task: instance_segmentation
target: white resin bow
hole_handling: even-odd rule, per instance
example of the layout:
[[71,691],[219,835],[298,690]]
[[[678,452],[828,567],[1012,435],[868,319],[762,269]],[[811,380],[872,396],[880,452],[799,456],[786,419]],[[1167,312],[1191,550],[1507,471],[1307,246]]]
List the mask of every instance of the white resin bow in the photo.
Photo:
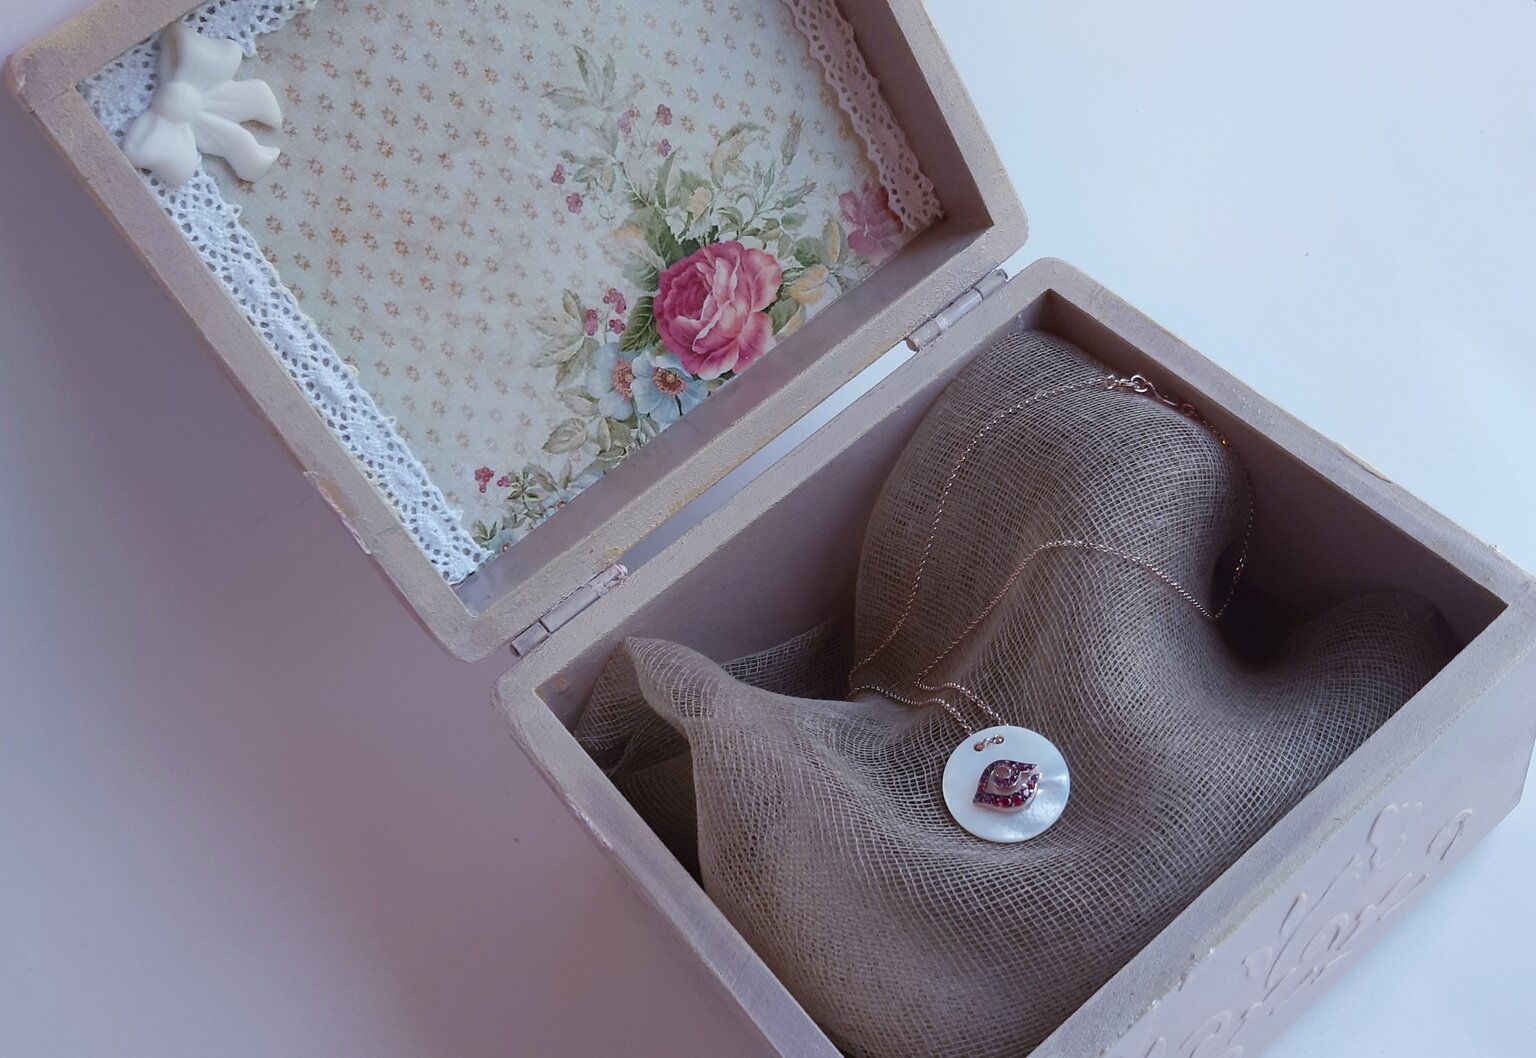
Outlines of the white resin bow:
[[176,23],[162,37],[158,71],[160,80],[148,110],[135,119],[124,138],[123,150],[132,163],[175,187],[185,183],[196,172],[202,154],[224,157],[239,178],[249,181],[260,178],[280,155],[278,148],[262,146],[240,122],[257,121],[276,128],[281,123],[281,112],[275,94],[263,80],[232,80],[244,54],[234,41],[207,39],[183,23]]

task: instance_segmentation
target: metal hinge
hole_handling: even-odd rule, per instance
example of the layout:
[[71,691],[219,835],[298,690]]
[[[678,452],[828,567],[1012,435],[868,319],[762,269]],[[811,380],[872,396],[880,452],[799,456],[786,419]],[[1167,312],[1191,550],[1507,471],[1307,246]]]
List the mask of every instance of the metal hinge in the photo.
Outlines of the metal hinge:
[[615,563],[591,577],[550,609],[538,620],[512,639],[511,648],[515,655],[523,657],[548,638],[555,631],[624,581],[628,574],[627,567]]
[[932,341],[953,327],[957,321],[982,302],[985,298],[1003,286],[1008,280],[1007,272],[999,268],[991,272],[978,283],[969,288],[933,317],[916,328],[907,339],[908,348],[919,352]]

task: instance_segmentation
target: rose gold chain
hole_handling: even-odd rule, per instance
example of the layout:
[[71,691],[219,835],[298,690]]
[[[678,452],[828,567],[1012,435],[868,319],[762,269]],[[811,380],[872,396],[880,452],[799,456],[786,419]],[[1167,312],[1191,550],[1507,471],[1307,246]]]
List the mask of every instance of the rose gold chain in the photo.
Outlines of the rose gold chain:
[[[929,673],[951,654],[1002,601],[1028,565],[1045,552],[1064,549],[1079,549],[1116,558],[1141,568],[1172,590],[1206,620],[1217,622],[1229,609],[1247,562],[1255,512],[1251,475],[1226,436],[1198,411],[1194,404],[1165,397],[1153,383],[1138,373],[1127,377],[1103,374],[1036,393],[995,413],[973,436],[943,484],[911,590],[891,631],[852,671],[850,694],[868,689],[900,703],[918,707],[939,703],[969,735],[976,732],[956,706],[941,694],[947,690],[956,692],[998,726],[1005,726],[1002,717],[979,694],[953,681],[935,685],[924,682]],[[1207,607],[1197,596],[1151,559],[1101,542],[1073,539],[1049,540],[1034,547],[1015,568],[978,616],[911,680],[913,686],[933,697],[916,699],[896,693],[873,682],[854,683],[858,672],[868,666],[892,643],[914,609],[924,573],[933,551],[950,493],[963,468],[985,437],[1006,419],[1042,401],[1089,389],[1121,390],[1148,395],[1201,425],[1239,460],[1247,485],[1248,507],[1243,537],[1224,599],[1214,611]]]

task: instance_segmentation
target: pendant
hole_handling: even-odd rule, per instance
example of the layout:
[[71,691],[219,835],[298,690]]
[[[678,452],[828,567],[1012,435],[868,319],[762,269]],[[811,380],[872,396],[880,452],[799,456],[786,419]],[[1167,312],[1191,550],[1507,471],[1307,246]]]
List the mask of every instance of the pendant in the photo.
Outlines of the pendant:
[[1038,836],[1058,820],[1066,807],[1070,786],[1069,769],[1059,750],[1045,737],[1027,728],[999,725],[972,734],[952,752],[944,770],[942,786],[945,803],[958,824],[974,836],[997,843],[1018,843]]

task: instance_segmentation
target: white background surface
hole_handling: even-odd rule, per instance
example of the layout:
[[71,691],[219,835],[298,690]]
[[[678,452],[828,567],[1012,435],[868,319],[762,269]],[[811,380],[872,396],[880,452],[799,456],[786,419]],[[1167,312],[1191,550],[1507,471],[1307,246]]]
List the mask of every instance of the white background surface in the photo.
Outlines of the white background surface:
[[[706,1004],[666,931],[646,917],[512,745],[488,701],[503,659],[462,666],[432,645],[226,381],[187,324],[9,103],[0,106],[0,935],[0,1056],[445,1056],[730,1053],[731,1026]],[[1297,0],[1284,4],[964,1],[931,7],[1032,214],[1032,240],[1014,264],[1045,255],[1068,258],[1215,359],[1529,567],[1536,567],[1536,360],[1531,353],[1536,276],[1536,5],[1529,0]],[[1536,808],[1523,805],[1269,1053],[1277,1056],[1528,1056],[1536,1026],[1527,973],[1536,945],[1529,876],[1536,863]],[[0,52],[14,49],[85,5],[81,0],[0,0]]]

